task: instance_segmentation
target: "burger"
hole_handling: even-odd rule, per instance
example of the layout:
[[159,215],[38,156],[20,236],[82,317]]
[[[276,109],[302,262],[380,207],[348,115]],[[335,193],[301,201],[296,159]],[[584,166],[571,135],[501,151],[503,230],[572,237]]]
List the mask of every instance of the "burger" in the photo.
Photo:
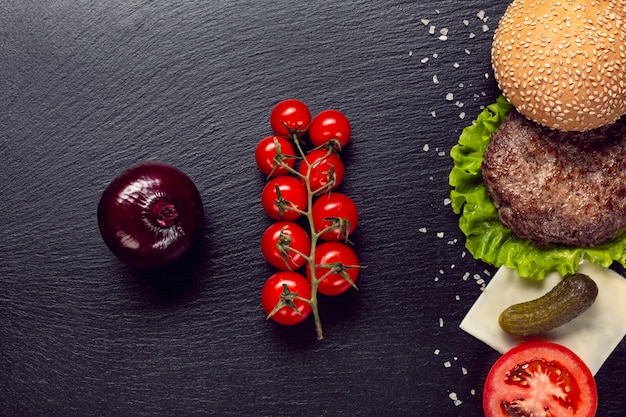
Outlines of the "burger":
[[471,126],[465,128],[451,152],[454,164],[450,176],[452,208],[460,216],[459,225],[466,238],[466,246],[472,255],[496,267],[505,266],[516,270],[520,276],[541,279],[554,270],[563,275],[574,274],[583,258],[607,268],[616,262],[626,266],[626,108],[626,0],[514,0],[507,9],[494,34],[492,49],[492,67],[502,95],[482,112]]

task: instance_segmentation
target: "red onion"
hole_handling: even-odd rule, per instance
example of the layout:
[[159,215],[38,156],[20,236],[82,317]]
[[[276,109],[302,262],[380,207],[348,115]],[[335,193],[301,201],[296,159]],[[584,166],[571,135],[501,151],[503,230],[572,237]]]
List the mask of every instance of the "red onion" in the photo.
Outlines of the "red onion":
[[195,185],[187,175],[175,167],[161,163],[142,163],[128,169],[112,181],[103,193],[98,206],[98,221],[100,232],[104,241],[114,255],[128,264],[140,268],[154,268],[166,265],[181,257],[194,245],[201,235],[204,211],[200,195]]

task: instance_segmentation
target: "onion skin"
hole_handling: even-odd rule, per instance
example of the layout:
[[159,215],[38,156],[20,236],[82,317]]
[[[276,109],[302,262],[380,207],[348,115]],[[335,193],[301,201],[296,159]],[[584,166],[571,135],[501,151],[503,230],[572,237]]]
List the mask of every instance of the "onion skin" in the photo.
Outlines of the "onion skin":
[[190,178],[177,168],[163,163],[149,162],[133,166],[114,179],[103,192],[98,207],[98,223],[100,232],[105,243],[114,255],[131,266],[144,269],[161,267],[171,263],[187,253],[199,239],[202,233],[204,212],[201,197],[196,187]]

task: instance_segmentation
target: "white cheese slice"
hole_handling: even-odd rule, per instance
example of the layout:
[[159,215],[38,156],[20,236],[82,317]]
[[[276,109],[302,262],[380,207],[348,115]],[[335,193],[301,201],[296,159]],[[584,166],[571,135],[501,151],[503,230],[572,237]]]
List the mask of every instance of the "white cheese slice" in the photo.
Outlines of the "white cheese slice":
[[[594,375],[626,334],[626,279],[613,271],[585,261],[580,266],[579,272],[590,276],[597,284],[599,291],[595,302],[588,310],[570,322],[541,336],[541,339],[561,344],[571,349],[586,363]],[[520,278],[514,270],[502,266],[496,273],[460,324],[460,328],[484,342],[502,354],[524,340],[507,335],[499,326],[498,319],[501,312],[510,305],[540,297],[551,289],[562,278],[556,273],[550,274],[542,281]]]

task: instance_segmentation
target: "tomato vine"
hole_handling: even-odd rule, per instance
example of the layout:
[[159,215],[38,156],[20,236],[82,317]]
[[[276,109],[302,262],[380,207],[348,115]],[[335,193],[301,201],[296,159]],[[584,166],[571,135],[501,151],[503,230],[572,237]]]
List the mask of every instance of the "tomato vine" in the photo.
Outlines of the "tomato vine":
[[[268,317],[283,325],[293,325],[303,321],[312,313],[317,339],[324,339],[319,306],[319,295],[336,296],[354,288],[361,268],[349,237],[358,224],[358,209],[353,200],[346,195],[334,190],[343,182],[345,168],[339,153],[349,141],[351,134],[350,122],[344,114],[334,109],[323,110],[313,118],[307,105],[297,99],[287,99],[276,104],[270,113],[270,125],[274,135],[263,138],[256,147],[255,156],[258,167],[269,178],[261,196],[265,212],[275,221],[264,234],[261,243],[263,255],[270,264],[279,270],[266,281],[261,294],[262,305]],[[308,228],[308,232],[301,230],[300,224]]]

